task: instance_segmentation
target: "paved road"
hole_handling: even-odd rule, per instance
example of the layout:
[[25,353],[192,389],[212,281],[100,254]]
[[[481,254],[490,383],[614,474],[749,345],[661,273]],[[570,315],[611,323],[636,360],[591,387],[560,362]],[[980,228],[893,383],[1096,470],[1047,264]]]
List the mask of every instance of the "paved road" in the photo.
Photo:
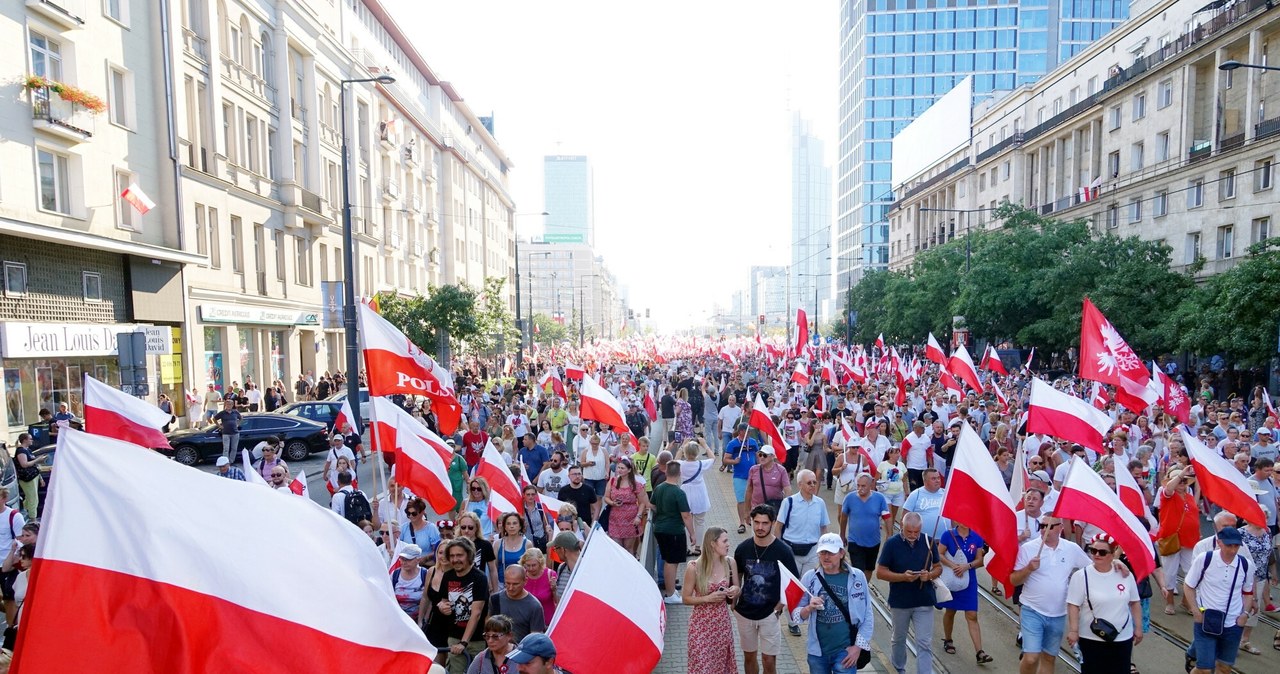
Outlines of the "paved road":
[[[304,471],[307,477],[309,496],[315,501],[327,507],[330,502],[330,496],[325,487],[321,472],[326,454],[321,452],[309,456],[305,461],[289,462],[291,474],[296,476],[299,470]],[[367,461],[362,461],[359,466],[357,472],[361,488],[371,499],[374,495],[375,478],[373,474],[375,470],[373,462]],[[198,466],[200,470],[211,473],[216,472],[216,467],[211,463],[203,463]],[[381,481],[382,477],[377,477],[378,492],[384,491]],[[367,433],[365,439],[365,446],[369,447]],[[238,466],[243,465],[237,461]]]

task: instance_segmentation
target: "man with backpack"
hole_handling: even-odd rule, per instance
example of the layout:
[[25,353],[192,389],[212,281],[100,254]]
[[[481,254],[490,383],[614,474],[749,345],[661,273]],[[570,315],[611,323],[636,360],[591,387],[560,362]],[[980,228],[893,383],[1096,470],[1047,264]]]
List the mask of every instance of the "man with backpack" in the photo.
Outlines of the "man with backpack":
[[339,471],[338,476],[338,489],[334,494],[331,500],[331,509],[342,517],[355,524],[365,520],[372,520],[372,509],[367,498],[363,492],[354,488],[352,484],[352,474],[348,471]]

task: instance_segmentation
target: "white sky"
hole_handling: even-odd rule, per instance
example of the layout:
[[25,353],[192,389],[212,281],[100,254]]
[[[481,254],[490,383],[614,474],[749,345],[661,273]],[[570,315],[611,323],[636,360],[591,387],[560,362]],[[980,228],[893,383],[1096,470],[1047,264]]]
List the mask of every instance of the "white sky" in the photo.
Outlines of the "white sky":
[[[834,163],[838,62],[838,0],[661,0],[628,3],[574,0],[383,0],[439,77],[451,82],[477,115],[495,114],[496,136],[515,164],[509,183],[519,212],[542,212],[543,208],[542,157],[549,154],[587,154],[593,165],[597,251],[630,292],[632,309],[650,309],[659,329],[672,330],[705,322],[716,302],[727,312],[732,291],[745,288],[750,265],[788,263],[790,234],[790,110],[799,110],[812,119],[827,148],[827,164]],[[521,236],[541,234],[542,218],[536,215],[517,218]]]

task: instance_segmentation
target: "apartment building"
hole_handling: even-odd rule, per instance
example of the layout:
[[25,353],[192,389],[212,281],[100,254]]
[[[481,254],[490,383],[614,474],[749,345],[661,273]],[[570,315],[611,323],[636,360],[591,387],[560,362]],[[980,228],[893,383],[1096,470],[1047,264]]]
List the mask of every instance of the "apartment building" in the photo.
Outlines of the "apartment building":
[[603,257],[596,254],[591,246],[585,243],[568,243],[552,240],[555,234],[530,241],[522,241],[519,246],[522,313],[527,319],[539,313],[567,326],[575,342],[580,334],[585,339],[619,337],[627,321],[628,307],[625,288],[621,287]]
[[[1217,7],[1189,0],[1171,0],[1133,7],[1134,17],[1038,81],[998,100],[978,104],[960,141],[939,143],[945,150],[904,176],[894,178],[897,200],[889,213],[891,268],[906,268],[917,252],[960,236],[973,227],[991,226],[990,211],[1004,200],[1036,208],[1042,214],[1065,219],[1087,218],[1098,230],[1162,241],[1172,247],[1174,263],[1181,266],[1205,258],[1203,276],[1226,270],[1253,243],[1271,236],[1276,202],[1275,163],[1280,151],[1280,76],[1254,68],[1229,69],[1231,62],[1260,65],[1280,63],[1280,14],[1265,0],[1244,0]],[[903,130],[904,142],[913,142],[911,130]]]

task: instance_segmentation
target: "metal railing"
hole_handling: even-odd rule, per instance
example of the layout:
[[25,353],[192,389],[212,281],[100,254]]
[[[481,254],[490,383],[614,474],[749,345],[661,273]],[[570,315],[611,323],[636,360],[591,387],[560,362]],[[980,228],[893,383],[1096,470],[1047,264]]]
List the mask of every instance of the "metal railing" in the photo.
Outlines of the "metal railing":
[[1262,121],[1255,125],[1255,139],[1259,139],[1267,138],[1280,132],[1280,117]]
[[92,137],[95,130],[94,113],[77,104],[62,99],[47,87],[32,89],[32,118],[83,135],[86,139]]

